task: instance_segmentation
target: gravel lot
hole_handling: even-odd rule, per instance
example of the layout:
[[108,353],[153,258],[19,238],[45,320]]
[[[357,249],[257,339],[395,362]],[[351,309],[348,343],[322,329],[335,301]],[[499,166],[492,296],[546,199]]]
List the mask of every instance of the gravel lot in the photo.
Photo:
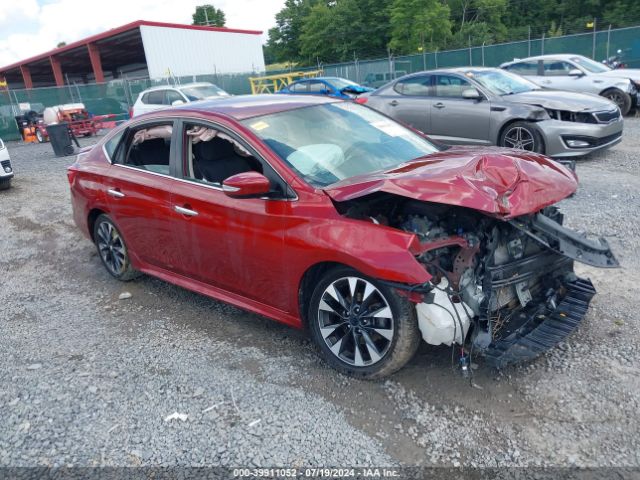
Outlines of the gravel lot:
[[[259,317],[146,276],[125,285],[109,277],[91,245],[77,230],[72,222],[65,168],[74,158],[54,158],[50,145],[8,144],[16,174],[12,190],[0,192],[0,417],[0,466],[128,466],[145,465],[308,466],[384,465],[511,466],[640,466],[640,379],[636,362],[640,351],[638,299],[640,279],[640,118],[627,119],[624,142],[613,149],[579,161],[580,190],[562,205],[571,227],[608,238],[623,267],[617,270],[600,270],[579,266],[580,273],[591,277],[599,292],[581,328],[563,345],[533,363],[498,373],[482,367],[474,373],[475,388],[451,370],[449,349],[423,346],[411,364],[387,381],[376,383],[349,379],[326,367],[303,334]],[[185,420],[166,418],[175,412],[188,415]],[[122,292],[130,292],[131,298],[118,300]]]

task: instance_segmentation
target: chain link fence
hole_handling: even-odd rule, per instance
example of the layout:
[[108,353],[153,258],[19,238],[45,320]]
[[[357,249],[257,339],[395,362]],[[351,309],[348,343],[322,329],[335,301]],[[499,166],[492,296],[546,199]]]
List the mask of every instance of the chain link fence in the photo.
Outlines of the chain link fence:
[[[378,87],[397,77],[422,70],[470,65],[475,66],[497,66],[504,62],[533,55],[559,53],[575,53],[601,60],[613,55],[618,50],[623,50],[623,61],[631,68],[640,68],[640,26],[545,38],[533,39],[486,46],[472,46],[468,48],[378,59],[326,65],[319,65],[327,76],[344,77],[368,86]],[[150,87],[175,83],[212,82],[232,94],[250,94],[249,78],[256,73],[242,74],[218,74],[178,77],[170,79],[121,79],[102,84],[73,84],[62,87],[40,88],[25,90],[0,90],[0,139],[11,140],[20,138],[15,118],[24,108],[40,111],[49,106],[79,102],[84,103],[88,111],[93,115],[116,114],[116,121],[129,118],[129,111],[140,92]],[[295,69],[298,70],[316,70],[318,66]],[[287,71],[273,71],[268,74],[284,73]]]

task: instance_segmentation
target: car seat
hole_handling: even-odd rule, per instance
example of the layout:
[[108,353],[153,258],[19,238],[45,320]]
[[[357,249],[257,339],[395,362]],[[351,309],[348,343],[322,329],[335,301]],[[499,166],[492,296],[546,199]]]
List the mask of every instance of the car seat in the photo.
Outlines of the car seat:
[[238,173],[250,171],[261,171],[260,165],[256,159],[252,157],[244,157],[236,153],[233,143],[217,137],[209,141],[196,143],[193,147],[194,159],[194,174],[197,178],[205,180],[211,183],[221,183],[226,179]]

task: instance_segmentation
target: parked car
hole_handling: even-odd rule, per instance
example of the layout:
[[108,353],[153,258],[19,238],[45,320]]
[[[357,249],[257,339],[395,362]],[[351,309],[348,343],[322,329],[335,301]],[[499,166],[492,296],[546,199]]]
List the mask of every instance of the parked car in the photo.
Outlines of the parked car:
[[364,87],[350,80],[338,77],[317,77],[315,78],[305,79],[296,81],[281,89],[276,93],[283,94],[301,94],[324,95],[336,98],[345,99],[352,99],[364,93],[373,91],[373,88]]
[[432,344],[462,344],[484,354],[489,364],[501,366],[532,358],[564,339],[580,323],[595,292],[589,280],[574,275],[573,260],[603,268],[618,265],[605,240],[594,242],[562,226],[562,216],[554,204],[576,191],[575,173],[539,154],[486,147],[441,148],[422,135],[360,104],[323,97],[286,95],[258,95],[195,103],[134,119],[112,131],[68,168],[74,219],[81,231],[95,243],[105,269],[118,280],[130,280],[142,272],[299,328],[306,325],[325,360],[340,371],[366,378],[384,377],[401,368],[415,353],[421,338]]
[[618,105],[623,115],[627,115],[632,108],[640,105],[640,69],[613,69],[606,65],[583,56],[563,54],[564,55],[545,55],[516,60],[502,64],[501,68],[514,73],[525,76],[542,87],[570,91],[596,94],[609,99]]
[[9,189],[11,185],[11,181],[14,175],[13,169],[11,164],[10,157],[8,150],[4,143],[0,138],[0,190],[4,190]]
[[227,92],[213,84],[204,82],[172,86],[160,86],[151,88],[140,92],[131,112],[132,117],[140,115],[152,111],[171,107],[199,100],[224,98],[230,96]]
[[541,153],[557,158],[579,156],[614,145],[622,140],[623,120],[615,104],[594,95],[549,91],[517,75],[496,68],[467,67],[423,72],[405,76],[368,95],[357,100],[425,133],[434,139],[453,144],[495,145]]

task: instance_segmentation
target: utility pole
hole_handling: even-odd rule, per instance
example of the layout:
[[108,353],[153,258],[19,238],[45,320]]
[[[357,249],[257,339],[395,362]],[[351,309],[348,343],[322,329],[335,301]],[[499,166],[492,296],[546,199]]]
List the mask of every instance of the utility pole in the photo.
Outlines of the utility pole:
[[594,18],[593,23],[593,42],[592,53],[592,57],[595,61],[596,51],[596,44],[597,20],[598,19]]

